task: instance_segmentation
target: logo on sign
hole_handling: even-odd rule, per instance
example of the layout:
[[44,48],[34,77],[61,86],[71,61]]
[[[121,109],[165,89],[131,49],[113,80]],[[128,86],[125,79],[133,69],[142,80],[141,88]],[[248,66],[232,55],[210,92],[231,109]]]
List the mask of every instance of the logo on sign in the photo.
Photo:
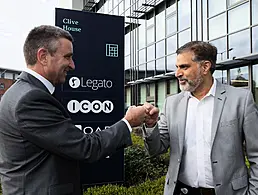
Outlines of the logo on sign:
[[74,88],[78,88],[80,85],[80,79],[76,77],[71,77],[69,81],[69,83],[70,87]]
[[83,77],[80,78],[80,79],[77,77],[72,77],[69,79],[69,83],[70,87],[74,88],[78,88],[79,87],[93,89],[91,90],[95,91],[101,88],[108,89],[112,88],[113,86],[113,82],[110,80],[102,79],[86,79]]
[[[83,128],[82,125],[75,125],[78,129],[82,130],[84,134],[90,134],[94,132],[102,131],[103,129],[99,128],[101,127],[94,128],[90,126],[87,126]],[[109,126],[105,126],[104,129],[105,129],[109,128]]]
[[118,45],[116,44],[106,44],[106,56],[109,57],[118,57]]
[[91,111],[94,113],[98,113],[102,112],[106,113],[110,113],[113,111],[114,107],[113,103],[111,101],[107,100],[103,102],[99,101],[100,100],[95,100],[91,102],[87,100],[82,100],[84,101],[79,102],[76,100],[70,100],[67,105],[67,109],[72,113],[76,113],[80,111],[80,112],[84,113],[88,113]]

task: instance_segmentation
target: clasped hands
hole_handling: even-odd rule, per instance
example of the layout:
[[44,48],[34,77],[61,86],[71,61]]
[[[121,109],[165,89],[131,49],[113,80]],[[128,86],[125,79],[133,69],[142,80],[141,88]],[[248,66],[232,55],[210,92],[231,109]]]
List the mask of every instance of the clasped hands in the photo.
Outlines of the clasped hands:
[[144,122],[146,126],[146,127],[150,128],[155,126],[158,120],[159,113],[159,109],[151,104],[149,103],[145,103],[144,105],[140,106],[130,106],[128,109],[124,118],[128,121],[131,126],[134,127],[142,125]]

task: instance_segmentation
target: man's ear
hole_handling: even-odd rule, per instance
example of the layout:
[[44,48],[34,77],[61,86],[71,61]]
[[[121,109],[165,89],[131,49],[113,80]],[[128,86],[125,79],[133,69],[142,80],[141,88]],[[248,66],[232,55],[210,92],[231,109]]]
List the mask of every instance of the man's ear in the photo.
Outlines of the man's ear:
[[209,73],[211,68],[211,62],[209,61],[204,61],[202,64],[203,73],[205,74],[205,75]]
[[48,53],[46,49],[42,48],[40,48],[39,50],[38,48],[37,55],[37,60],[41,63],[39,64],[46,65],[47,65],[47,61]]

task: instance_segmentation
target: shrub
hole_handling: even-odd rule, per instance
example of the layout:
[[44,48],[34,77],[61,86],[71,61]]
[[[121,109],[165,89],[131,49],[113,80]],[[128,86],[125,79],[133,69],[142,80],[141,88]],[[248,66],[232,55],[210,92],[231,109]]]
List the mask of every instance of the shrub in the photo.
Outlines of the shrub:
[[148,180],[145,182],[137,186],[132,186],[127,188],[127,187],[115,185],[104,185],[106,186],[88,188],[84,193],[84,195],[161,195],[163,194],[164,182],[165,176],[153,181]]

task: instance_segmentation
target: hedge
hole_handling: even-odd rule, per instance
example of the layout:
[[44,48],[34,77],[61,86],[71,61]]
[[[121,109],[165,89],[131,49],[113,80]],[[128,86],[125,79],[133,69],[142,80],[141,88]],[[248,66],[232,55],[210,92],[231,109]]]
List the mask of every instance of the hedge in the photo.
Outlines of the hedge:
[[143,183],[136,186],[127,187],[115,185],[104,185],[106,186],[88,188],[87,191],[84,192],[84,195],[163,195],[163,190],[164,186],[165,176],[153,181],[148,180]]

